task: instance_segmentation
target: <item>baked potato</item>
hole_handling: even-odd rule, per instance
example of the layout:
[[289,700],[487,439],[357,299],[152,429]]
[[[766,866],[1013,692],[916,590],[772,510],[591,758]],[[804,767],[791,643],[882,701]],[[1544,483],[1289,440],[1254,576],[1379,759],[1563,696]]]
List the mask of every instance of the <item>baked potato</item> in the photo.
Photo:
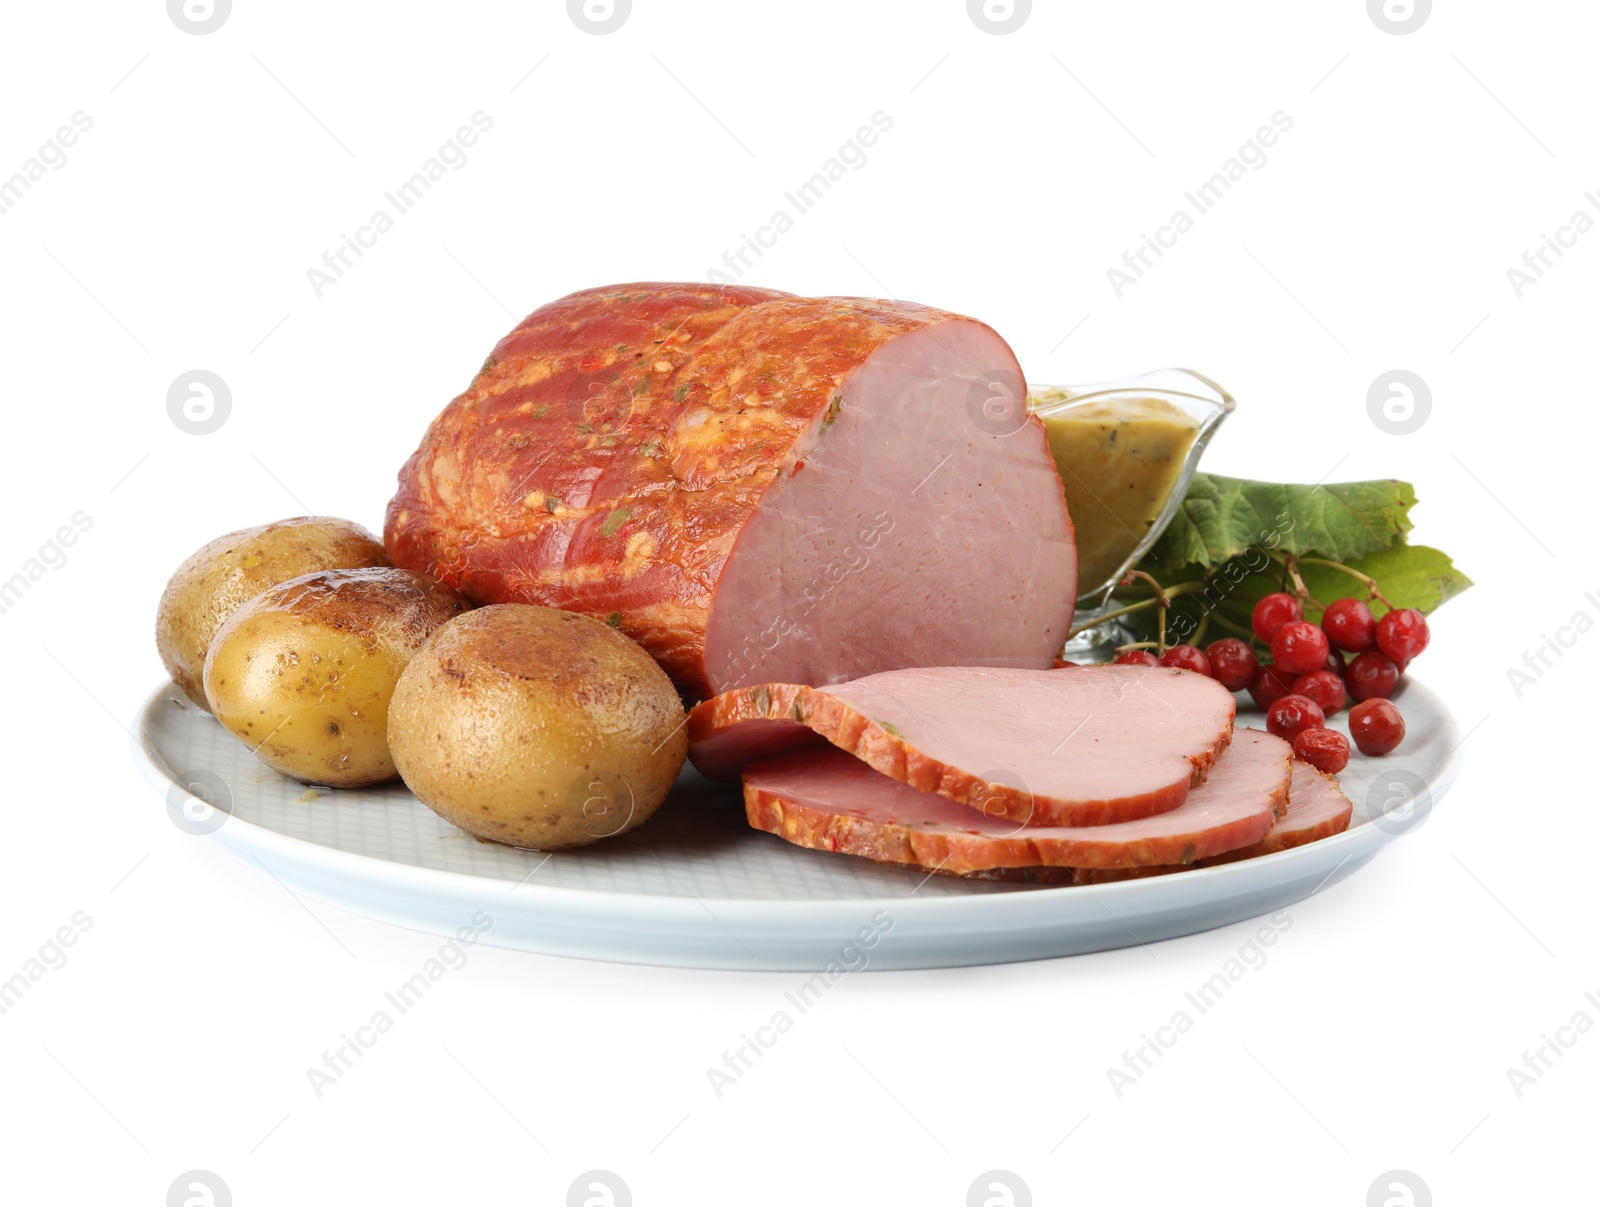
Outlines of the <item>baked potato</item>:
[[172,680],[200,707],[209,708],[202,685],[202,670],[208,648],[218,628],[239,606],[273,585],[319,570],[387,566],[389,562],[382,543],[363,527],[342,519],[312,516],[288,519],[227,534],[203,545],[178,568],[167,584],[158,607],[156,630],[157,649]]
[[665,799],[685,760],[687,745],[683,705],[668,676],[642,648],[608,624],[580,614],[520,603],[479,608],[440,627],[403,671],[389,710],[389,744],[398,770],[411,791],[440,816],[478,838],[546,851],[578,847],[627,832],[647,820]]
[[440,625],[471,608],[466,598],[438,581],[398,568],[323,570],[270,587],[237,609],[218,629],[204,663],[203,686],[215,718],[272,768],[301,781],[347,788],[380,783],[396,774],[386,737],[389,701],[406,663]]

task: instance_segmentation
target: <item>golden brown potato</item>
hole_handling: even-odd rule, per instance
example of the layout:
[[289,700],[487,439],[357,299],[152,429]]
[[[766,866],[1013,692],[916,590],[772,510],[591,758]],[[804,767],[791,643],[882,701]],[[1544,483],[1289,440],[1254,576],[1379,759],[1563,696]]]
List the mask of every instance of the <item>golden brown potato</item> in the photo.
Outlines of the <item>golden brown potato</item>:
[[667,675],[642,648],[610,626],[584,615],[530,605],[506,604],[478,609],[440,628],[403,672],[389,711],[389,741],[397,767],[409,788],[440,816],[479,838],[544,850],[577,847],[626,832],[646,821],[666,797],[685,760],[687,745],[682,702]]
[[389,564],[383,545],[367,530],[349,521],[327,517],[299,517],[229,533],[202,546],[181,565],[168,582],[159,604],[156,625],[157,649],[171,678],[200,707],[209,708],[200,679],[209,644],[221,624],[242,604],[268,588],[289,579],[320,570],[384,566]]
[[203,682],[216,719],[275,770],[300,780],[339,787],[356,787],[381,782],[396,774],[385,736],[390,699],[405,665],[438,626],[471,608],[464,596],[435,580],[407,571],[386,567],[324,571],[295,578],[264,591],[235,611],[218,630],[205,660]]

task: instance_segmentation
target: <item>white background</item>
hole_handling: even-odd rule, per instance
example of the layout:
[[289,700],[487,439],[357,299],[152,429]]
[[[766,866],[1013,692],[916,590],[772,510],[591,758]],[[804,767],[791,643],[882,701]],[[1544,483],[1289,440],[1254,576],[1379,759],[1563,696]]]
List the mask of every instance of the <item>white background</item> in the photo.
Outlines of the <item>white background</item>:
[[[1586,235],[1519,299],[1506,272],[1600,188],[1591,59],[1600,21],[1592,5],[1443,0],[1415,34],[1383,33],[1359,0],[1040,4],[1015,34],[982,32],[957,0],[640,1],[616,34],[583,33],[556,0],[430,6],[241,0],[214,34],[183,33],[157,1],[7,6],[0,46],[0,178],[20,168],[79,109],[94,125],[0,220],[0,329],[6,371],[3,578],[79,511],[94,525],[1,620],[12,784],[0,860],[0,978],[20,967],[77,910],[94,919],[69,956],[0,1018],[9,1200],[160,1204],[180,1171],[216,1170],[240,1204],[560,1203],[579,1171],[615,1169],[640,1203],[960,1203],[981,1170],[1014,1170],[1041,1202],[1361,1203],[1383,1170],[1414,1170],[1444,1204],[1546,1201],[1590,1171],[1600,1036],[1590,1031],[1519,1099],[1505,1073],[1600,993],[1593,927],[1592,679],[1599,639],[1586,636],[1520,697],[1506,670],[1592,601],[1593,341],[1600,234]],[[437,947],[437,940],[294,900],[214,845],[179,832],[132,766],[125,727],[160,676],[150,626],[162,582],[191,549],[225,530],[312,510],[378,525],[400,461],[516,316],[575,288],[640,279],[699,279],[880,109],[894,127],[743,279],[802,293],[892,294],[980,316],[1009,338],[1033,381],[1087,381],[1182,363],[1225,382],[1241,403],[1207,458],[1212,470],[1279,479],[1406,477],[1418,486],[1415,539],[1445,547],[1479,585],[1434,617],[1434,647],[1415,668],[1472,731],[1461,783],[1428,822],[1357,875],[1302,904],[1269,958],[1120,1099],[1105,1075],[1249,938],[1250,925],[1103,955],[1016,966],[852,976],[720,1101],[704,1071],[774,1010],[795,977],[627,967],[481,949],[330,1093],[314,1098],[304,1071]],[[479,109],[494,127],[342,280],[316,297],[306,272]],[[1117,297],[1105,274],[1280,109],[1294,127],[1142,280]],[[1430,383],[1434,410],[1416,435],[1387,435],[1367,418],[1368,385],[1398,366]],[[167,386],[194,367],[226,379],[234,410],[216,434],[189,436],[167,418]]]

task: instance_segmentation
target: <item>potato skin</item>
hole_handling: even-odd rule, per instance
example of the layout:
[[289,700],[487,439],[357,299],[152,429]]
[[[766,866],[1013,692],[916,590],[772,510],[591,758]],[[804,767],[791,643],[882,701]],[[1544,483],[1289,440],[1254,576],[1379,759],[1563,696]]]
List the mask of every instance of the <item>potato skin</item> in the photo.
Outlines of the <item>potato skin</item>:
[[347,520],[306,515],[233,532],[210,541],[185,560],[167,583],[157,610],[156,629],[157,650],[170,677],[196,705],[209,710],[202,683],[203,666],[209,645],[219,627],[237,608],[261,592],[291,578],[321,570],[385,566],[390,565],[382,543],[369,531]]
[[407,571],[386,567],[323,571],[301,576],[267,589],[236,610],[217,631],[204,664],[204,686],[217,721],[252,748],[257,757],[281,773],[303,781],[347,788],[379,783],[396,775],[387,740],[387,716],[394,687],[408,661],[440,625],[471,608],[466,598],[438,581]]
[[578,847],[627,832],[647,820],[665,799],[685,760],[688,743],[681,700],[667,675],[641,647],[607,624],[580,614],[520,603],[482,607],[439,628],[402,674],[389,711],[389,741],[397,767],[411,791],[444,819],[479,838],[545,851]]

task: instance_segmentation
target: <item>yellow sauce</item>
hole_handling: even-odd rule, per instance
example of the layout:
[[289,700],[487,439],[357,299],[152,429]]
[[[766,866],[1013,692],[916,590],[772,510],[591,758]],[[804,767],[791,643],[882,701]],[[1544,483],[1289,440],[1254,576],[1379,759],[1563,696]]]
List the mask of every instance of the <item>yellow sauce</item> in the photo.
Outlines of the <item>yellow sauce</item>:
[[1199,434],[1198,422],[1178,407],[1159,399],[1129,397],[1062,407],[1071,395],[1062,389],[1029,395],[1033,409],[1060,407],[1054,414],[1041,414],[1053,455],[1062,478],[1069,511],[1077,531],[1080,595],[1094,591],[1116,572],[1155,523],[1177,483],[1185,461]]

